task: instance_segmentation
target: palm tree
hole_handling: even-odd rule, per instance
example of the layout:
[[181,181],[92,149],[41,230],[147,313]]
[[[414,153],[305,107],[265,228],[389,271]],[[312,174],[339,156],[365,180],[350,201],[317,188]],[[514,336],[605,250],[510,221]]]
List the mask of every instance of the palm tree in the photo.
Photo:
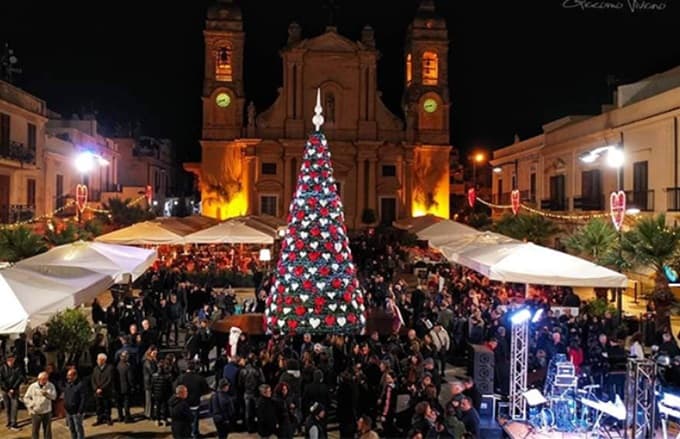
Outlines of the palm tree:
[[618,250],[618,234],[610,222],[599,218],[594,218],[584,225],[578,228],[565,242],[567,249],[574,254],[585,258],[601,265],[609,265],[613,258],[613,254]]
[[541,215],[519,215],[505,214],[502,218],[495,223],[492,228],[496,232],[520,240],[529,241],[541,245],[546,244],[549,238],[560,231],[554,222]]
[[15,228],[8,228],[0,229],[0,259],[10,262],[16,262],[22,259],[36,255],[47,250],[47,246],[43,238],[39,235],[34,233],[28,228],[22,226]]
[[110,220],[114,224],[116,228],[129,226],[138,222],[149,220],[155,217],[153,213],[136,204],[131,205],[131,199],[127,199],[123,200],[117,197],[110,199],[107,204],[103,205],[104,210],[109,211],[109,215],[100,217],[104,220]]
[[655,217],[646,217],[639,220],[632,229],[623,234],[621,245],[624,256],[634,265],[651,267],[654,271],[655,286],[650,299],[655,303],[657,318],[657,328],[665,327],[670,328],[670,310],[674,297],[669,288],[668,281],[664,272],[664,267],[672,265],[677,261],[680,254],[680,227],[674,225],[669,227],[666,223],[665,214],[660,214]]

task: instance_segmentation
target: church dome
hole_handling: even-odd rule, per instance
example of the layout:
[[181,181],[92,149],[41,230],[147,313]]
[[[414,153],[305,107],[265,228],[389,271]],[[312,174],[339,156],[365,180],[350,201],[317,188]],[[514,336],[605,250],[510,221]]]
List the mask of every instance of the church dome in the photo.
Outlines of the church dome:
[[235,4],[233,0],[218,0],[208,8],[207,17],[210,20],[218,20],[223,21],[232,20],[242,20],[242,13],[240,7]]
[[446,29],[446,22],[442,17],[437,15],[435,8],[434,0],[421,0],[420,4],[416,13],[413,24],[413,28],[436,29]]

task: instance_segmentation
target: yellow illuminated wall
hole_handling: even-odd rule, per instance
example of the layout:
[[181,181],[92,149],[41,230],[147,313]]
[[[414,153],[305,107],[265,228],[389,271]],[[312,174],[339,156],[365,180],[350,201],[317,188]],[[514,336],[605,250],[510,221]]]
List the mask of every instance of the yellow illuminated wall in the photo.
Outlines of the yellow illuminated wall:
[[247,167],[247,163],[243,156],[242,149],[237,145],[231,145],[217,148],[213,147],[203,149],[203,156],[200,182],[202,201],[202,215],[222,220],[248,214],[248,182],[250,178]]
[[450,148],[439,146],[420,146],[415,148],[414,153],[412,203],[412,216],[416,217],[430,214],[449,219],[449,158]]

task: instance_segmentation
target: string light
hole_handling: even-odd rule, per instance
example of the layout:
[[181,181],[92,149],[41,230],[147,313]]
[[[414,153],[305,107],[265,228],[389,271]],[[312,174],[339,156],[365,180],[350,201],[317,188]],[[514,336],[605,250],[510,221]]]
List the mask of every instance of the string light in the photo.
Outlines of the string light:
[[[533,208],[523,203],[520,204],[521,208],[526,210],[534,214],[553,219],[569,221],[585,221],[596,218],[605,218],[611,215],[608,213],[603,213],[579,215],[567,215],[548,212]],[[489,202],[477,197],[477,201],[491,208],[498,209],[512,209],[512,205],[500,205]]]

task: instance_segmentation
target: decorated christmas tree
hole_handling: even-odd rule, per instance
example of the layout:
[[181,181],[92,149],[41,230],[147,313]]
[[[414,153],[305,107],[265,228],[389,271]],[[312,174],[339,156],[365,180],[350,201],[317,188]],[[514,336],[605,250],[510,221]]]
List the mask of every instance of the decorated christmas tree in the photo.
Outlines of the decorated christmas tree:
[[365,308],[350,250],[342,203],[334,180],[330,154],[325,137],[320,131],[323,120],[319,91],[317,94],[317,103],[313,120],[316,130],[308,137],[295,192],[289,208],[288,227],[281,246],[281,250],[265,312],[267,328],[274,333],[359,333],[365,324]]

